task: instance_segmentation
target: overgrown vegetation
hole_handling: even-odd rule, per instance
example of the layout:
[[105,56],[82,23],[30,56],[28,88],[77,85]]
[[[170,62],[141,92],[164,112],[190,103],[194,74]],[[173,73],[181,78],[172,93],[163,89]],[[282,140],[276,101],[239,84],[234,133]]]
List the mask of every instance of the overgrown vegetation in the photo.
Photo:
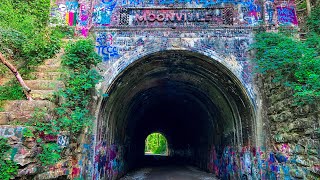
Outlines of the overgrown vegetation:
[[[22,77],[26,78],[34,69],[37,65],[43,62],[43,60],[50,58],[60,49],[61,29],[53,28],[48,27],[50,8],[50,0],[30,0],[26,1],[10,0],[2,0],[0,4],[0,52],[3,53],[7,60],[17,68]],[[16,83],[10,82],[1,86],[0,87],[0,109],[4,99],[7,100],[22,99],[26,97]],[[0,77],[11,75],[11,73],[6,66],[0,64]]]
[[256,70],[260,73],[268,73],[274,77],[274,82],[281,82],[285,85],[293,89],[298,104],[312,104],[320,101],[320,80],[319,82],[320,75],[320,35],[314,32],[310,32],[307,37],[306,41],[302,41],[291,36],[285,33],[267,33],[265,32],[257,34],[255,40],[257,41],[251,46],[255,51],[255,61],[257,65]]
[[2,0],[0,6],[0,43],[1,47],[0,51],[4,53],[8,59],[18,66],[21,74],[25,75],[32,70],[32,68],[40,63],[45,59],[52,57],[60,48],[60,40],[47,25],[49,20],[50,0],[31,0],[27,1],[7,0]]
[[42,149],[42,151],[38,156],[40,160],[44,166],[54,164],[58,162],[61,157],[60,153],[61,151],[60,147],[54,142],[55,143],[49,143],[43,144],[41,145]]
[[24,99],[25,97],[22,87],[17,83],[19,82],[13,81],[8,81],[4,86],[0,86],[0,110],[1,112],[4,100],[15,100]]
[[309,31],[317,33],[319,36],[320,34],[320,0],[316,6],[315,6],[311,12],[311,14],[309,18],[307,18],[307,21],[306,26],[308,27]]
[[[34,127],[36,134],[40,132],[44,133],[44,135],[50,135],[55,136],[62,131],[69,132],[70,140],[76,141],[80,132],[86,127],[90,127],[93,123],[92,118],[88,110],[91,99],[91,92],[95,87],[96,84],[100,81],[101,77],[93,67],[97,65],[97,63],[101,62],[101,58],[94,50],[94,46],[93,41],[82,39],[68,44],[65,50],[65,54],[63,57],[63,64],[67,67],[66,76],[64,80],[66,87],[58,91],[56,95],[64,100],[59,107],[55,108],[53,118],[48,115],[49,111],[46,109],[37,109],[34,113],[32,118],[27,125]],[[61,148],[54,143],[46,143],[43,141],[42,151],[39,155],[39,158],[43,165],[48,165],[56,163],[60,158]],[[30,132],[26,135],[33,136]]]
[[157,154],[161,154],[163,155],[167,153],[167,141],[165,137],[162,134],[158,133],[153,133],[149,135],[148,136],[145,141],[145,152],[148,153]]
[[94,42],[91,40],[85,40],[83,39],[76,42],[72,42],[68,44],[65,51],[65,55],[62,62],[69,69],[67,77],[64,81],[65,81],[66,88],[60,91],[59,91],[58,95],[64,98],[64,102],[56,111],[59,117],[57,121],[59,125],[62,129],[67,130],[75,134],[79,133],[83,128],[85,126],[90,126],[92,123],[92,118],[89,113],[88,106],[91,100],[90,92],[94,89],[96,84],[101,80],[101,77],[97,71],[93,67],[97,65],[101,61],[101,57],[94,51]]
[[12,178],[17,172],[18,168],[18,165],[11,159],[10,158],[10,153],[12,149],[10,145],[8,145],[7,139],[2,137],[0,137],[0,175],[0,179],[4,180],[8,180]]
[[[315,11],[319,11],[320,5],[320,1],[318,0],[295,0],[296,10],[296,11],[298,18],[300,31],[304,32],[308,32],[310,30],[308,26],[310,26],[311,25],[307,22],[311,20],[310,19],[308,12],[307,4],[311,5],[310,6],[310,12],[311,16],[315,17],[317,17],[312,15],[316,13]],[[311,30],[313,31],[312,28]]]

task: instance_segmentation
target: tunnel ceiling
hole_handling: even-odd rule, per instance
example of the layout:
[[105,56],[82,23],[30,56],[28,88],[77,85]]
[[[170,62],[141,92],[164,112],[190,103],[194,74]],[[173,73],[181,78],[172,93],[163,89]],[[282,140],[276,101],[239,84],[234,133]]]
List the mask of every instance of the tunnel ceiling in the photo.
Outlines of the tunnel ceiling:
[[249,141],[253,142],[252,111],[250,102],[239,82],[232,73],[216,61],[205,56],[187,51],[164,51],[158,53],[152,54],[137,61],[124,70],[114,81],[108,91],[109,96],[104,99],[102,103],[98,125],[98,139],[109,140],[110,144],[122,144],[125,146],[136,149],[131,154],[132,157],[137,157],[143,153],[144,143],[145,138],[152,132],[160,132],[164,134],[168,140],[169,149],[180,149],[200,147],[204,147],[205,150],[211,144],[222,145],[240,145]]

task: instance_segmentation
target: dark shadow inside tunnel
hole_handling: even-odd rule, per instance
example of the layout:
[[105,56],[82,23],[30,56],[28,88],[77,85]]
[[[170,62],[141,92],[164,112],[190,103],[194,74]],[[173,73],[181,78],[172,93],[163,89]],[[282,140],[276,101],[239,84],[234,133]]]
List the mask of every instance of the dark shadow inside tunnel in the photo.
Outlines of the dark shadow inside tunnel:
[[[108,91],[109,96],[102,101],[98,122],[97,141],[104,142],[110,145],[115,145],[119,147],[119,158],[123,163],[123,174],[130,170],[147,165],[178,164],[191,164],[207,171],[210,160],[210,151],[213,146],[220,152],[226,146],[240,147],[244,144],[254,144],[253,110],[250,100],[238,79],[225,67],[218,62],[208,57],[196,53],[185,51],[162,51],[142,58],[127,67],[113,82]],[[168,156],[162,158],[144,155],[146,137],[153,132],[161,132],[168,140]]]

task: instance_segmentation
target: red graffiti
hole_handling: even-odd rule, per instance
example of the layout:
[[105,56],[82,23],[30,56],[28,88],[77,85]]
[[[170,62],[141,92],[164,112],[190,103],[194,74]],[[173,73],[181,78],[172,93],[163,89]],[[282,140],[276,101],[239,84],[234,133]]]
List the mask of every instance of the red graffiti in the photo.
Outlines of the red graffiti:
[[39,133],[39,137],[44,140],[47,141],[52,142],[56,142],[57,140],[57,136],[55,135],[45,134],[43,131]]
[[80,168],[78,168],[74,167],[73,169],[72,167],[72,177],[74,178],[78,176],[79,176],[80,172]]

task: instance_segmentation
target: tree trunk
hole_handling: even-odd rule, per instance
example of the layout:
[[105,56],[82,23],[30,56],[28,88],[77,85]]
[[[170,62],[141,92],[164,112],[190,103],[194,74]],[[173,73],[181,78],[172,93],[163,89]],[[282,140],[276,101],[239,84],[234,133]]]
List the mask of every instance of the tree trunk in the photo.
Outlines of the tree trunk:
[[310,16],[311,12],[311,5],[310,0],[306,0],[307,11],[307,15]]
[[17,70],[12,64],[7,61],[1,52],[0,53],[0,59],[3,64],[9,68],[12,73],[13,73],[23,89],[24,92],[28,100],[32,100],[32,98],[30,94],[31,90],[25,83],[21,76]]

